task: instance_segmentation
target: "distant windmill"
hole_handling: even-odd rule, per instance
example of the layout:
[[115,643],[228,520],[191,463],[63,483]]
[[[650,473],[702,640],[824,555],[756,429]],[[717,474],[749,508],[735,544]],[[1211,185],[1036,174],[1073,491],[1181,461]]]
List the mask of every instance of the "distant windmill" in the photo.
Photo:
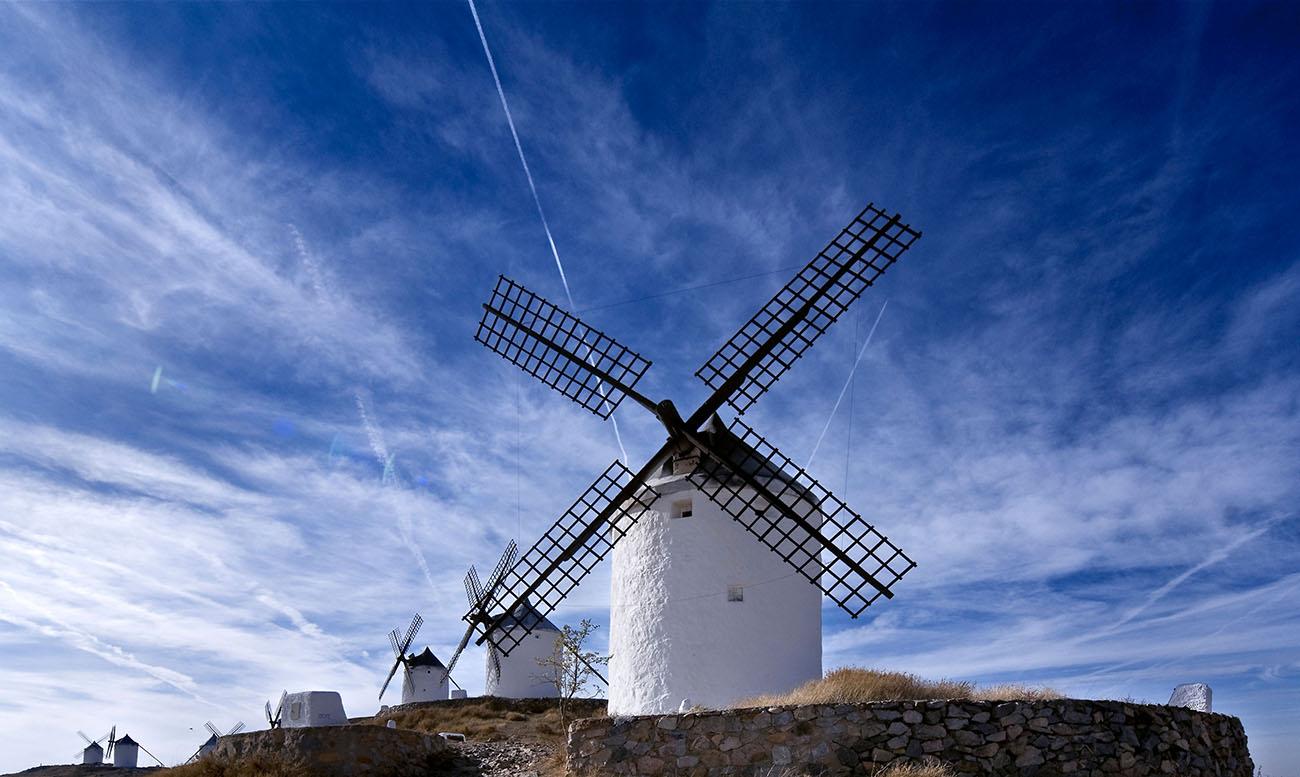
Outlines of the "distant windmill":
[[485,694],[517,698],[554,696],[558,692],[553,686],[539,680],[540,668],[536,659],[553,655],[556,648],[559,630],[526,602],[520,604],[511,618],[500,618],[490,608],[509,569],[516,563],[518,556],[517,545],[511,540],[484,586],[475,567],[471,566],[463,581],[471,611],[465,616],[468,626],[448,665],[449,671],[454,667],[477,627],[498,621],[497,628],[507,632],[526,623],[527,628],[521,635],[520,642],[530,632],[536,632],[527,649],[517,651],[510,656],[498,651],[492,642],[487,645]]
[[209,737],[190,758],[187,763],[197,760],[205,756],[213,750],[221,737],[236,734],[242,731],[246,727],[243,721],[236,723],[229,731],[222,733],[211,721],[207,721],[204,725],[210,735]]
[[[540,675],[539,660],[552,657],[564,644],[558,641],[562,632],[525,600],[508,618],[500,620],[496,628],[503,631],[522,629],[522,637],[532,636],[532,640],[520,640],[528,647],[514,650],[507,656],[502,655],[490,640],[487,645],[485,695],[512,698],[539,698],[557,696],[558,688]],[[476,620],[480,623],[489,623],[498,620],[491,613],[478,607],[480,603],[490,602],[506,571],[517,560],[517,546],[511,541],[490,578],[486,590],[481,582],[475,567],[471,565],[464,580],[471,611],[478,614]],[[607,682],[604,676],[580,655],[574,654],[601,682]],[[462,650],[474,630],[471,625],[461,643]],[[459,649],[453,660],[459,656]]]
[[92,741],[81,729],[76,732],[87,744],[75,754],[81,756],[83,764],[102,764],[105,756],[105,747],[100,744],[104,742],[108,742],[111,756],[111,746],[115,733],[114,725],[109,732]]
[[409,652],[411,645],[423,622],[422,616],[416,612],[404,636],[394,629],[388,636],[394,655],[394,663],[380,691],[380,700],[400,666],[403,671],[402,704],[448,699],[449,673],[427,645],[422,653]]
[[626,397],[655,416],[667,432],[667,441],[635,473],[616,459],[506,574],[500,587],[472,606],[464,618],[504,657],[521,644],[530,630],[515,617],[525,605],[547,614],[613,551],[609,702],[611,716],[674,712],[683,699],[721,708],[747,696],[786,691],[821,674],[821,591],[855,619],[916,565],[908,556],[773,445],[738,419],[728,426],[716,414],[727,404],[743,415],[920,236],[920,232],[869,204],[695,373],[713,392],[685,419],[670,400],[655,402],[634,389],[651,362],[507,277],[499,277],[474,339],[604,420]]
[[268,699],[265,704],[265,713],[269,729],[280,729],[285,702],[288,696],[287,690],[283,691],[278,703],[272,712],[271,702]]
[[114,739],[110,736],[109,747],[107,753],[111,753],[113,766],[117,768],[136,768],[138,763],[138,751],[142,751],[161,766],[165,766],[163,762],[134,740],[127,733],[121,737]]

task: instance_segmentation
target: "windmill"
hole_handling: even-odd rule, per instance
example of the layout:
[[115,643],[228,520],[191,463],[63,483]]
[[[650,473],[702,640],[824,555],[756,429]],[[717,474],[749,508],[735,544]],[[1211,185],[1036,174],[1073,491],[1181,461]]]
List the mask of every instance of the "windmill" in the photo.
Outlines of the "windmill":
[[138,752],[142,750],[160,766],[165,766],[163,762],[134,740],[127,733],[121,737],[115,739],[110,735],[108,751],[112,756],[112,763],[115,768],[136,768],[138,763]]
[[449,673],[427,645],[422,653],[408,652],[415,637],[424,622],[422,616],[416,612],[403,638],[397,630],[390,631],[388,638],[395,657],[394,663],[379,693],[381,699],[399,667],[403,669],[402,704],[448,699]]
[[870,203],[695,373],[713,392],[684,419],[670,400],[655,402],[634,389],[652,362],[512,280],[501,275],[476,330],[475,340],[604,420],[627,398],[659,419],[668,440],[635,472],[616,459],[464,618],[503,657],[521,644],[528,628],[502,628],[520,606],[531,603],[548,613],[613,551],[609,712],[618,715],[672,712],[687,697],[710,706],[726,706],[743,696],[786,690],[821,674],[821,591],[855,619],[880,597],[893,598],[891,588],[916,564],[858,514],[739,418],[726,425],[716,413],[728,404],[739,416],[749,409],[921,234]]
[[[502,613],[497,628],[506,631],[519,630],[520,643],[526,644],[526,649],[515,650],[508,656],[499,652],[491,642],[487,644],[485,695],[512,698],[531,698],[556,696],[555,687],[540,680],[537,659],[554,655],[560,631],[525,599],[509,613]],[[470,609],[469,624],[449,664],[453,668],[478,626],[498,620],[498,614],[489,609],[507,571],[516,563],[518,556],[517,545],[511,540],[484,586],[473,564],[463,580]]]
[[[476,568],[472,565],[463,580],[471,614],[465,617],[469,623],[447,666],[446,673],[449,678],[474,633],[476,627],[494,621],[494,614],[487,609],[502,581],[507,570],[516,562],[518,555],[516,543],[511,540],[484,586]],[[544,686],[538,693],[530,693],[525,686],[516,687],[513,682],[503,686],[501,680],[503,676],[513,677],[517,674],[516,667],[509,661],[503,662],[503,658],[489,643],[486,660],[487,678],[485,689],[487,695],[522,697],[546,695]],[[538,668],[531,656],[521,653],[512,660],[522,668],[527,678],[537,674]],[[543,647],[552,648],[555,641],[545,638]],[[552,631],[559,632],[548,621],[546,625]],[[527,607],[526,602],[520,607]]]
[[83,748],[78,750],[74,757],[78,755],[82,757],[82,764],[102,764],[106,753],[103,743],[108,743],[108,755],[111,755],[112,742],[114,738],[116,728],[114,725],[109,732],[94,740],[90,739],[82,730],[75,732],[87,743]]
[[270,700],[267,700],[265,704],[265,715],[270,729],[280,728],[284,709],[285,702],[288,696],[287,690],[284,690],[273,712]]
[[224,736],[234,735],[242,731],[246,727],[243,721],[238,722],[228,731],[224,733],[214,725],[211,721],[207,721],[204,725],[210,736],[187,761],[187,763],[195,761],[205,756],[215,748],[220,738]]

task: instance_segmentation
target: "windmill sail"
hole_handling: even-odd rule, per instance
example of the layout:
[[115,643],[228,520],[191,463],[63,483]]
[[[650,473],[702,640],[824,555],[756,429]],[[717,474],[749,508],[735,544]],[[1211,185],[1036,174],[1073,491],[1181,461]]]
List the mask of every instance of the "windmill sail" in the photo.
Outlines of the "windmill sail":
[[484,588],[473,565],[469,569],[464,580],[470,611],[465,617],[468,623],[465,633],[450,659],[445,670],[447,679],[451,679],[451,673],[473,634],[476,626],[489,620],[490,613],[486,608],[502,582],[508,569],[514,565],[518,557],[517,543],[511,539],[490,576],[487,588]]
[[737,420],[732,425],[739,434],[723,428],[704,434],[712,443],[688,478],[697,488],[854,618],[882,596],[892,598],[891,589],[916,563],[852,509],[748,426]]
[[512,280],[501,276],[488,303],[475,335],[476,340],[528,373],[601,418],[608,418],[626,395],[620,387],[631,389],[644,374],[651,362]]
[[692,418],[702,422],[726,401],[741,415],[776,382],[884,271],[921,236],[919,232],[900,222],[900,215],[888,216],[871,203],[722,346],[695,374],[716,392]]
[[[501,588],[487,597],[482,610],[496,614],[493,621],[485,625],[477,645],[490,639],[502,655],[508,655],[538,624],[516,619],[517,628],[497,630],[498,625],[509,618],[524,603],[531,602],[541,615],[550,612],[573,590],[610,551],[631,525],[660,496],[644,480],[616,460],[597,479],[504,576]],[[476,612],[472,610],[465,618],[470,619]],[[617,516],[625,520],[611,520]]]
[[388,636],[395,657],[394,662],[381,688],[379,695],[381,700],[399,667],[405,667],[403,685],[408,693],[413,692],[410,675],[409,668],[405,668],[407,653],[423,622],[422,616],[418,612],[414,615],[405,635],[399,639],[397,630],[391,631]]
[[591,572],[643,513],[661,496],[647,482],[667,456],[678,467],[677,453],[694,448],[701,452],[687,479],[758,539],[855,618],[878,597],[892,597],[891,587],[916,564],[871,525],[752,430],[740,423],[737,436],[717,423],[714,432],[703,429],[725,403],[743,415],[921,235],[900,218],[869,204],[695,373],[714,391],[685,421],[670,401],[654,403],[634,389],[651,362],[504,276],[498,281],[474,339],[598,416],[607,419],[625,397],[655,414],[668,432],[669,441],[636,472],[615,461],[504,576],[500,588],[483,587],[473,568],[465,581],[467,594],[474,603],[464,620],[482,632],[476,644],[487,642],[494,661],[509,654],[532,628],[513,613],[531,603],[543,614],[549,612]]

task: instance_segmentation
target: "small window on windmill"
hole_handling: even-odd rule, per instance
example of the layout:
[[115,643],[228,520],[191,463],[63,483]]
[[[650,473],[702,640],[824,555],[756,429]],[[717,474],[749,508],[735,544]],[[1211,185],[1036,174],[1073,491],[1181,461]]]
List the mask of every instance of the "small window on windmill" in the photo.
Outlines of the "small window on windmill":
[[727,597],[728,602],[743,602],[744,598],[744,588],[740,585],[733,585],[728,586]]
[[692,517],[693,513],[692,501],[688,499],[673,501],[670,516],[673,518],[687,518]]
[[293,720],[297,720],[301,718],[302,714],[302,703],[299,701],[295,701],[291,703],[290,714],[290,718]]

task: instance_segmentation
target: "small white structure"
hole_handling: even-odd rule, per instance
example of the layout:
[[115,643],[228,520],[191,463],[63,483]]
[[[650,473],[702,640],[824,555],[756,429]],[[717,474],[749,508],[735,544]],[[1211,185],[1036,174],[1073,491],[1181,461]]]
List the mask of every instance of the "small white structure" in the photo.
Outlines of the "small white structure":
[[285,728],[293,728],[346,725],[348,721],[339,692],[312,691],[286,694],[280,725]]
[[1212,712],[1212,690],[1207,684],[1201,683],[1179,684],[1174,690],[1167,705],[1183,707],[1202,712]]
[[452,689],[450,692],[450,699],[467,699],[467,692],[462,689]]
[[113,744],[113,766],[119,768],[136,768],[138,760],[138,744],[127,735],[123,735],[120,739],[115,740]]
[[104,748],[96,742],[92,742],[84,748],[82,752],[82,764],[89,765],[103,764]]
[[[822,676],[821,592],[695,487],[685,476],[695,468],[695,450],[667,456],[650,483],[662,496],[629,527],[612,552],[608,709],[610,715],[674,714],[689,699],[690,703],[712,708],[726,708],[747,697],[784,692]],[[716,445],[745,445],[714,418],[711,431]],[[820,526],[821,516],[810,501],[804,510],[807,522]],[[781,476],[771,469],[748,473],[761,480]]]
[[432,652],[427,646],[422,653],[409,655],[404,662],[406,676],[404,680],[402,694],[402,703],[435,701],[448,699],[449,682],[446,668]]
[[[537,662],[555,655],[559,647],[560,630],[532,606],[526,600],[508,617],[501,621],[499,628],[508,633],[515,633],[521,640],[508,655],[493,660],[494,649],[489,646],[485,695],[509,698],[550,698],[558,696],[558,688],[544,678],[545,669]],[[530,628],[532,633],[521,634]],[[500,668],[499,675],[495,668],[498,664]]]

